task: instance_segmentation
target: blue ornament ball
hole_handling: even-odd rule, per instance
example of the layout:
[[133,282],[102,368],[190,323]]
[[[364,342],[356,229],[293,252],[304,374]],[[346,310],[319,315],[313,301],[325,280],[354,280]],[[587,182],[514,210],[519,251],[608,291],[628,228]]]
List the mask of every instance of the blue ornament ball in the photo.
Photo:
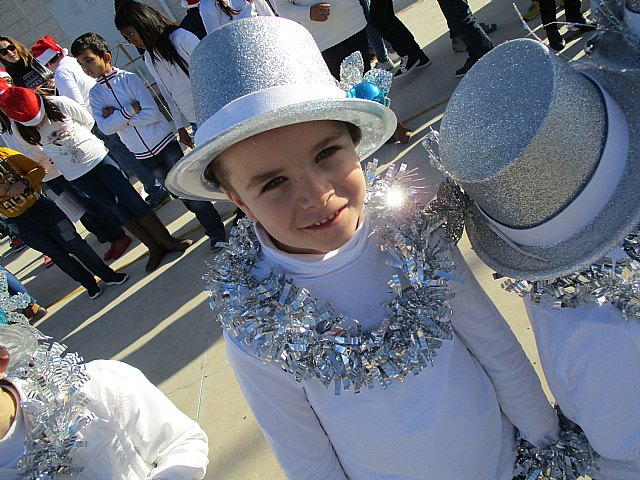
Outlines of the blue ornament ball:
[[352,87],[347,94],[347,98],[356,98],[368,100],[375,101],[379,103],[384,104],[384,96],[379,87],[373,83],[367,82],[361,82]]

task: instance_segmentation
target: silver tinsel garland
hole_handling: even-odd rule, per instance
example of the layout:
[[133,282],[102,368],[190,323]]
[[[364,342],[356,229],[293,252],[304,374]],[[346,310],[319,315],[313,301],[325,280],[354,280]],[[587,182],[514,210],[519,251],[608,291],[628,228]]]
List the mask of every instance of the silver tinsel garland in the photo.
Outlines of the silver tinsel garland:
[[560,423],[561,433],[559,439],[551,443],[548,447],[540,448],[534,446],[518,435],[518,441],[516,467],[514,474],[514,480],[577,480],[579,477],[592,474],[596,468],[596,461],[598,456],[592,449],[584,433],[577,424],[573,423],[563,415],[560,409],[556,406]]
[[6,274],[0,269],[0,307],[5,314],[0,326],[0,344],[8,348],[11,356],[10,365],[5,379],[18,384],[26,399],[20,402],[26,425],[25,453],[18,463],[18,468],[24,480],[53,480],[59,474],[74,476],[82,471],[84,467],[72,464],[71,456],[75,449],[87,445],[78,439],[78,431],[95,418],[86,408],[88,401],[86,397],[79,389],[87,380],[81,358],[76,353],[62,355],[66,347],[49,339],[31,326],[21,311],[27,306],[29,299],[26,294],[12,295],[8,292]]
[[[627,236],[622,246],[628,257],[615,260],[605,258],[598,262],[591,265],[588,269],[550,280],[540,281],[515,280],[510,279],[503,282],[502,287],[507,291],[515,293],[523,297],[529,295],[533,302],[538,304],[544,301],[552,302],[554,308],[575,308],[581,305],[592,303],[599,304],[610,303],[619,309],[625,319],[640,318],[640,263],[638,259],[640,255],[640,245],[637,231]],[[500,278],[499,274],[494,277]]]
[[262,257],[260,245],[250,222],[243,219],[232,232],[226,249],[211,262],[205,279],[217,321],[263,362],[276,362],[299,382],[317,378],[327,387],[333,384],[336,395],[349,390],[358,393],[363,388],[372,389],[377,383],[384,388],[403,380],[408,374],[416,374],[431,364],[442,342],[452,338],[449,301],[453,297],[447,284],[454,266],[447,254],[462,233],[462,215],[458,206],[457,188],[449,184],[439,192],[437,202],[442,208],[424,208],[412,202],[416,190],[403,166],[398,172],[391,168],[384,178],[374,180],[377,163],[370,163],[367,169],[368,191],[366,208],[371,218],[372,229],[382,241],[381,250],[389,253],[389,260],[399,271],[388,283],[397,296],[388,307],[388,315],[377,329],[371,332],[363,332],[358,320],[335,312],[330,305],[317,302],[307,290],[298,288],[280,267],[275,267],[263,281],[252,275],[253,267]]

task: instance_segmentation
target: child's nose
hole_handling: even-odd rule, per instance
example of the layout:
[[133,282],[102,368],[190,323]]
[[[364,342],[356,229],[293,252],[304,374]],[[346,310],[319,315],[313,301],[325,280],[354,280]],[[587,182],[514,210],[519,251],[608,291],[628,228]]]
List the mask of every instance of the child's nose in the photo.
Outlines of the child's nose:
[[300,179],[300,192],[302,208],[306,208],[325,207],[329,199],[334,193],[333,184],[319,175],[308,175]]

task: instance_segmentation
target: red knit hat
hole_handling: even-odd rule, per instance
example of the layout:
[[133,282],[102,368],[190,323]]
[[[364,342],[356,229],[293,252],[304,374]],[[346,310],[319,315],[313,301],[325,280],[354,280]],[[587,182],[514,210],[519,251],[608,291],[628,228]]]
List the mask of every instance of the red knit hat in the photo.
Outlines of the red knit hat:
[[30,49],[34,57],[43,64],[46,65],[50,61],[57,55],[64,52],[62,48],[52,37],[47,35],[37,41],[35,45]]
[[7,115],[11,119],[26,126],[36,126],[42,121],[45,115],[44,104],[39,95],[32,90],[20,87],[8,87],[0,96],[0,107]]

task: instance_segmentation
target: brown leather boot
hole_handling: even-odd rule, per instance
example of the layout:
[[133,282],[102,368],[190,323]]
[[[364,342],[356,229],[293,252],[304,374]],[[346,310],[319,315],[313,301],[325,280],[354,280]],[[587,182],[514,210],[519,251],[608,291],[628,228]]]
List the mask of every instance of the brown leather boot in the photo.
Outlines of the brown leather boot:
[[138,219],[138,223],[144,227],[162,247],[165,251],[184,251],[194,242],[190,239],[182,239],[173,237],[154,211],[151,211],[144,216]]
[[133,235],[141,241],[149,250],[149,258],[145,268],[147,272],[149,272],[157,268],[160,264],[163,257],[166,252],[164,248],[155,239],[147,229],[142,226],[139,221],[134,219],[124,224],[124,227]]

